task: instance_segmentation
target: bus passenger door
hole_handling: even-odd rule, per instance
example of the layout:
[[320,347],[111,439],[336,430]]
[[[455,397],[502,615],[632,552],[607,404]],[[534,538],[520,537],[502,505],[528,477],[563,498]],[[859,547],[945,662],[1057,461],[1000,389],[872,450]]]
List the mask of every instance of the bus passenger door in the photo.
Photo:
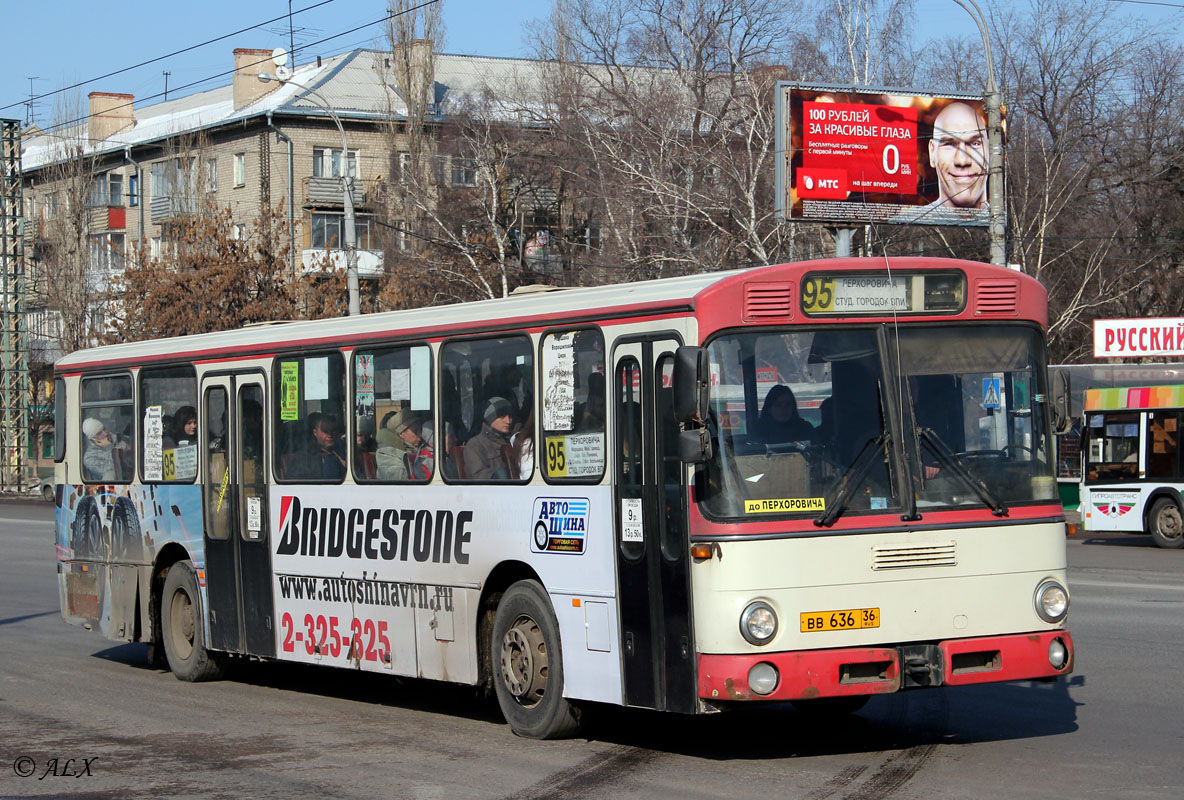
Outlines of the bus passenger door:
[[204,378],[202,392],[207,431],[206,464],[204,486],[206,581],[210,611],[211,647],[218,650],[274,657],[273,606],[267,503],[267,476],[265,456],[265,383],[261,373],[250,373]]
[[613,403],[615,426],[614,459],[618,593],[620,611],[625,701],[627,705],[689,713],[695,710],[697,698],[689,580],[689,541],[686,534],[684,469],[677,452],[678,426],[674,419],[671,383],[673,352],[679,343],[667,337],[617,345],[614,354]]

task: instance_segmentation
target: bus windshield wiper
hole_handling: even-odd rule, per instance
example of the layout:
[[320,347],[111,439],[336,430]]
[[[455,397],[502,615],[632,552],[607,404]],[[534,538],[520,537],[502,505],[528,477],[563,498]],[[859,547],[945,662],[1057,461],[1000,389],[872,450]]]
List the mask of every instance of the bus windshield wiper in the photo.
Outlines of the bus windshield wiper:
[[984,482],[972,473],[966,464],[965,460],[949,449],[947,445],[929,428],[917,427],[917,433],[923,443],[927,445],[942,466],[948,469],[960,478],[966,485],[970,487],[991,510],[995,516],[1006,516],[1009,508],[991,492]]
[[885,429],[876,437],[867,441],[851,464],[844,472],[837,485],[824,499],[825,509],[814,521],[815,526],[829,526],[837,520],[875,461],[876,454],[884,451],[885,447],[890,447],[892,437]]

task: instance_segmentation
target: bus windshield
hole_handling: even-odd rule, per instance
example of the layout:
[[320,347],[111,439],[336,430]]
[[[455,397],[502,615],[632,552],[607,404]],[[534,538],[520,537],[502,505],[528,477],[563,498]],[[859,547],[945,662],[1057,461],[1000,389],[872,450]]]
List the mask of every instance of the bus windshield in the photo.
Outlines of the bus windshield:
[[1053,499],[1055,490],[1046,416],[1043,352],[1039,332],[1027,327],[922,327],[898,330],[888,326],[749,332],[721,336],[710,343],[712,456],[702,497],[706,513],[715,517],[755,519],[767,514],[808,514],[826,525],[842,513],[917,512],[943,508],[985,505],[1001,515],[1010,504]]

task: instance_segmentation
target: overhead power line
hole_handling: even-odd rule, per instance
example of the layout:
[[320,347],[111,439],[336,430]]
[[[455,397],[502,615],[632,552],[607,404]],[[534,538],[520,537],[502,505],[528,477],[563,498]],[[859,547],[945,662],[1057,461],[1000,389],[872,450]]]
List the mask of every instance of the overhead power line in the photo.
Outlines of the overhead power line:
[[[427,0],[418,5],[400,12],[387,14],[379,18],[299,47],[296,50],[305,50],[332,41],[386,21],[391,18],[413,12],[441,1],[439,0]],[[174,92],[195,87],[212,80],[232,75],[240,68],[235,68],[210,75],[174,88]],[[91,115],[86,114],[74,119],[65,121],[43,129],[41,134],[48,134],[87,121]],[[134,106],[134,102],[108,108],[106,113]],[[161,97],[163,93],[158,93],[140,98],[142,101],[155,99]],[[249,65],[251,67],[269,63],[269,59],[262,59]],[[333,0],[324,0],[325,3]]]
[[[27,100],[0,106],[1,111],[26,103],[39,100],[143,67],[226,39],[288,18],[287,14],[193,45],[123,68],[33,97]],[[314,9],[336,0],[320,0],[322,1],[295,12],[297,14]]]

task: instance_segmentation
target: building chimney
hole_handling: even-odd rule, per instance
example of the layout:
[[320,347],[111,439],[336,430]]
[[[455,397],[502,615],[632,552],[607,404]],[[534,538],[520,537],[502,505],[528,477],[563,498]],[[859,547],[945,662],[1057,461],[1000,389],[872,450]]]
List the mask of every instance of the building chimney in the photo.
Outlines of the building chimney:
[[428,39],[416,39],[397,48],[394,53],[394,75],[398,88],[404,95],[409,107],[409,114],[414,103],[419,105],[420,113],[430,115],[434,113],[435,92],[434,87],[434,57],[433,42]]
[[260,73],[275,73],[275,67],[271,59],[272,51],[265,49],[250,49],[240,48],[234,50],[235,71],[233,77],[233,106],[236,111],[252,103],[277,89],[281,85],[276,81],[262,82],[257,78]]
[[135,125],[134,108],[134,95],[99,92],[90,92],[88,96],[89,105],[88,136],[91,145],[100,142]]

